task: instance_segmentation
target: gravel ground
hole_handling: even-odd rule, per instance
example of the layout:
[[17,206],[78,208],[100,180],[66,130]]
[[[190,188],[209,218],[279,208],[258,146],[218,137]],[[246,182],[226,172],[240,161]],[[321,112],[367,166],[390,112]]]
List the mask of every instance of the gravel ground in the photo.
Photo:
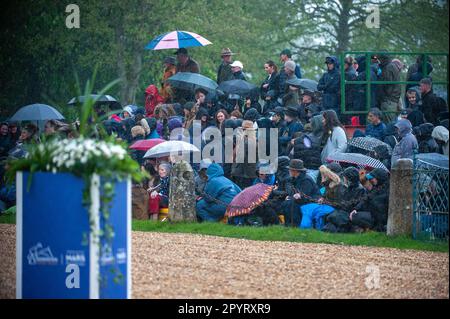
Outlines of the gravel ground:
[[[140,298],[332,298],[449,298],[449,253],[440,253],[382,248],[277,242],[265,242],[197,235],[142,232],[133,232],[132,263],[133,269],[133,298]],[[15,225],[0,225],[0,298],[15,298]],[[378,285],[372,278],[377,277],[379,273]]]

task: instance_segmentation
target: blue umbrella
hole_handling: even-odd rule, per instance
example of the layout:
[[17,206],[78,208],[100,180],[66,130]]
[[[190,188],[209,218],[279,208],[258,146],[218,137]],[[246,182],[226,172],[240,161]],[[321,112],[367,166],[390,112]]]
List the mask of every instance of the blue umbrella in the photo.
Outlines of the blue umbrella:
[[211,42],[199,35],[195,33],[187,31],[178,31],[178,30],[163,34],[158,36],[149,43],[145,48],[149,50],[155,50],[181,48],[195,47],[200,46],[205,46],[211,44]]
[[42,104],[34,104],[28,105],[23,107],[16,112],[10,119],[10,121],[42,121],[54,119],[60,120],[64,119],[64,116],[54,108],[48,105]]
[[210,92],[214,92],[218,86],[216,82],[207,77],[197,73],[185,72],[179,72],[167,79],[167,81],[172,87],[185,90],[194,91],[199,88],[205,89]]

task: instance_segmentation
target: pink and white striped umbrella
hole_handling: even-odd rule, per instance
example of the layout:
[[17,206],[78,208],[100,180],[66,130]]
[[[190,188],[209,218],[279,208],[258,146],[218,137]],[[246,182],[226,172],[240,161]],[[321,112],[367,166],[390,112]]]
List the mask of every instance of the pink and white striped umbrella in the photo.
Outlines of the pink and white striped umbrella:
[[192,47],[200,46],[204,46],[212,44],[209,40],[195,33],[186,31],[180,31],[176,30],[178,31],[174,31],[160,35],[151,41],[144,49],[152,50],[173,49]]

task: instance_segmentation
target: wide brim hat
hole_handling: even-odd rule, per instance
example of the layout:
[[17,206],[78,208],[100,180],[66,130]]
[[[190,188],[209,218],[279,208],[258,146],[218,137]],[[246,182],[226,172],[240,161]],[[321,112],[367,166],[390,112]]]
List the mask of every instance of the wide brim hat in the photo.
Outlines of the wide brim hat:
[[304,162],[302,160],[298,159],[292,159],[289,163],[288,169],[291,170],[300,171],[304,171],[308,170],[304,167]]
[[230,48],[224,48],[223,50],[222,48],[221,55],[222,56],[231,56],[236,54],[237,53],[233,53]]

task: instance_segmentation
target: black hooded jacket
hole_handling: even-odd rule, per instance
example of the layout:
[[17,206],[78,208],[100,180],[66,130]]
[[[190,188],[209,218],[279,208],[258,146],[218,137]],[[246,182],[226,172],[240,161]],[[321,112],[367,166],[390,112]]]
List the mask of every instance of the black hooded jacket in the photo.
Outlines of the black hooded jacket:
[[[374,229],[377,231],[384,231],[384,227],[387,223],[389,203],[389,178],[388,173],[383,171],[385,173],[377,174],[377,178],[378,184],[364,196],[358,204],[353,208],[357,211],[366,211],[370,212],[374,220]],[[380,172],[382,172],[381,169],[376,169]]]

